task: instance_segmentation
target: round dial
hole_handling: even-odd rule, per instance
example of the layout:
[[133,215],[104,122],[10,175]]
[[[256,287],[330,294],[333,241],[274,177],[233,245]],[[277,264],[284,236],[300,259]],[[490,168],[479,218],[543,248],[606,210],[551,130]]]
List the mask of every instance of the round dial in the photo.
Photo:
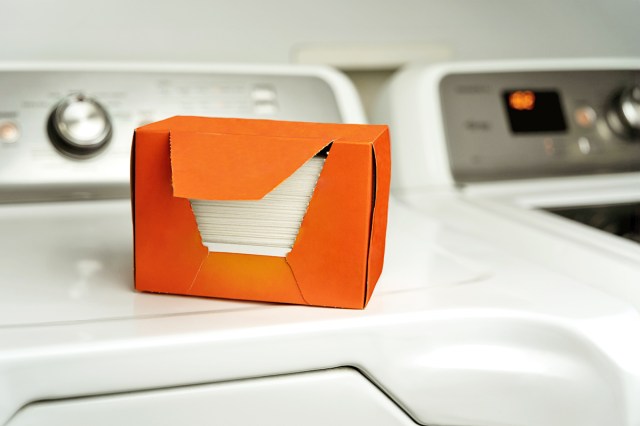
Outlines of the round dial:
[[621,137],[630,140],[640,140],[640,85],[635,85],[622,90],[619,94],[613,98],[613,101],[607,114],[607,121],[614,132]]
[[80,158],[95,155],[108,144],[112,133],[112,126],[107,112],[97,101],[82,94],[74,94],[65,98],[56,105],[49,118],[48,131],[50,139],[54,146],[66,155]]

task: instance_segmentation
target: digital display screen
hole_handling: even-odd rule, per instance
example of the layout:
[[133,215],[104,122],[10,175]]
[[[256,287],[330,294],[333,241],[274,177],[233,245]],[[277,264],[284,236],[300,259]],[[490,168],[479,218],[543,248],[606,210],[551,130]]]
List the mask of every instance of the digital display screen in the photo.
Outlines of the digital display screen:
[[505,106],[507,110],[511,131],[515,134],[546,132],[563,132],[567,130],[565,118],[562,108],[559,93],[556,91],[544,91],[524,89],[516,89],[503,92],[503,98]]

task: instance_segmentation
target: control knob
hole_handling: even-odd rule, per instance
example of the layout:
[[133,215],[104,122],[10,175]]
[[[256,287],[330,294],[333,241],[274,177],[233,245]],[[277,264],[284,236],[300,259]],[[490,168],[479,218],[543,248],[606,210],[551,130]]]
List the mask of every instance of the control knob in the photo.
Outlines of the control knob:
[[84,158],[92,156],[100,152],[110,141],[112,133],[112,127],[110,119],[105,109],[96,100],[81,94],[73,94],[61,100],[55,107],[49,117],[47,128],[50,140],[55,147],[64,154],[77,158]]
[[614,97],[606,116],[608,124],[615,134],[623,138],[629,140],[640,140],[640,85],[636,85],[624,89]]

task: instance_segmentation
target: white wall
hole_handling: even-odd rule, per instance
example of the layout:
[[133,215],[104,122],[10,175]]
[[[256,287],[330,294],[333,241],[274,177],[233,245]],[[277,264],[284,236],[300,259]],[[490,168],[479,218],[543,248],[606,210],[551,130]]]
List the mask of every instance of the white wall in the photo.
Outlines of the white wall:
[[347,43],[377,43],[432,42],[450,48],[457,59],[515,57],[592,56],[640,55],[637,21],[640,16],[640,2],[636,0],[391,0],[384,1],[370,0],[235,0],[229,1],[195,0],[157,1],[149,0],[3,0],[0,4],[0,60],[102,60],[266,62],[289,62],[294,47],[308,43],[327,43],[332,46]]

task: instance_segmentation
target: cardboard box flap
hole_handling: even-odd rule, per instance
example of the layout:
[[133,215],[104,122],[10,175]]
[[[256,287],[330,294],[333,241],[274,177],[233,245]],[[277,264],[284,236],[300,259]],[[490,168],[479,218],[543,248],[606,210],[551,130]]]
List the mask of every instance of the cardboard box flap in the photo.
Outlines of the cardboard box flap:
[[269,136],[204,133],[171,130],[170,135],[170,150],[173,193],[174,197],[208,200],[257,200],[262,198],[293,173],[307,161],[330,144],[333,140],[322,138],[298,138]]
[[337,143],[332,146],[302,224],[301,230],[291,252],[287,255],[287,259],[303,296],[308,303],[314,305],[362,308],[364,304],[367,264],[367,250],[369,243],[373,183],[372,168],[373,151],[371,146],[362,144]]
[[388,128],[384,125],[342,124],[278,121],[262,119],[220,118],[212,118],[185,116],[176,116],[158,122],[146,125],[137,130],[158,131],[205,133],[234,134],[252,136],[304,138],[338,138],[352,142],[369,144]]

